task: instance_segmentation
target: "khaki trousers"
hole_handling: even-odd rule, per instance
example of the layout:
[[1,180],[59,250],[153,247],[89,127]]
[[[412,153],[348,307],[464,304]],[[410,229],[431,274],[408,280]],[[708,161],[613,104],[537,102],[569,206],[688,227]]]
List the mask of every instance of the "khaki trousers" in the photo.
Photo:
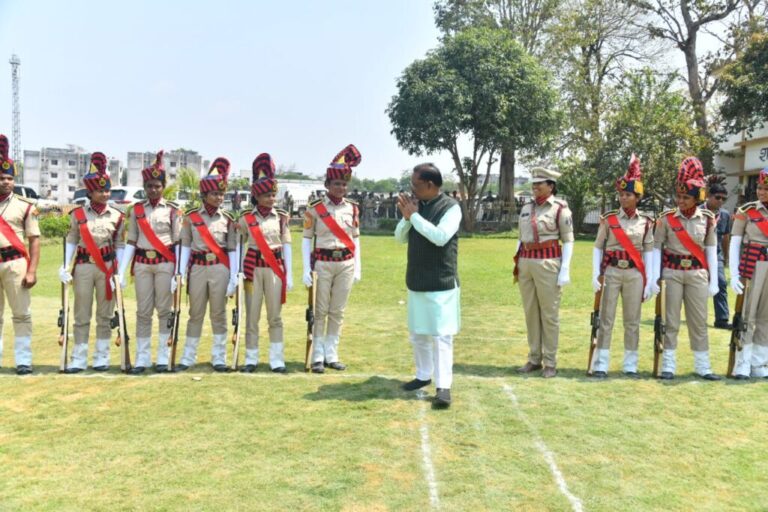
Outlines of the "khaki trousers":
[[762,346],[768,346],[768,261],[757,262],[745,299],[743,311],[743,316],[747,324],[747,328],[743,341],[744,344],[752,343]]
[[317,299],[313,335],[317,337],[334,336],[338,337],[341,333],[345,306],[352,288],[354,277],[354,259],[338,262],[316,261],[314,269],[318,275],[316,301]]
[[170,331],[167,325],[171,313],[173,296],[169,289],[175,268],[175,263],[166,262],[152,265],[139,263],[134,264],[134,276],[137,306],[136,317],[136,338],[151,338],[152,321],[154,310],[158,312],[160,339],[166,339]]
[[26,260],[24,258],[9,261],[0,264],[0,336],[2,336],[2,331],[4,311],[4,305],[6,298],[12,313],[12,318],[15,338],[32,336],[32,328],[30,304],[30,290],[22,287],[21,283],[26,274],[27,268]]
[[256,267],[254,271],[253,281],[246,286],[245,302],[246,308],[246,346],[249,350],[258,348],[259,330],[259,323],[263,301],[266,304],[269,338],[271,343],[283,343],[283,324],[281,316],[281,298],[282,282],[270,268]]
[[708,309],[708,271],[703,269],[693,270],[676,270],[664,268],[662,276],[666,283],[666,321],[664,339],[664,350],[675,350],[678,345],[678,337],[681,321],[681,311],[683,304],[685,307],[685,313],[691,349],[697,351],[708,351],[707,315]]
[[74,335],[75,343],[88,343],[94,294],[96,298],[96,340],[111,339],[110,321],[114,314],[114,294],[112,300],[107,301],[105,288],[106,276],[94,263],[83,263],[75,265],[74,276]]
[[227,314],[226,307],[227,303],[226,290],[229,282],[230,270],[224,265],[220,263],[211,266],[195,265],[191,267],[188,275],[189,315],[186,332],[187,338],[200,338],[205,314],[206,305],[210,304],[210,318],[213,335],[227,335]]
[[603,289],[600,308],[600,321],[597,346],[600,349],[609,349],[611,344],[613,330],[619,297],[621,296],[624,328],[624,349],[630,351],[637,351],[639,343],[639,331],[643,290],[643,276],[636,268],[620,269],[609,265],[605,271]]
[[557,258],[542,259],[520,258],[518,265],[519,272],[518,279],[526,321],[529,350],[528,361],[534,364],[542,364],[549,367],[556,367],[556,358],[559,334],[559,307],[561,295],[561,290],[557,283],[557,278],[560,268],[561,260]]

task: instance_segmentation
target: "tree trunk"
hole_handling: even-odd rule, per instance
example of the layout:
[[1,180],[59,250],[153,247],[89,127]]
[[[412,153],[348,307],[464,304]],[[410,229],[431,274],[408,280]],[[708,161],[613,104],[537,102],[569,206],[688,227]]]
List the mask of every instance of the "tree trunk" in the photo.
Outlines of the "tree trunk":
[[501,204],[501,222],[510,222],[512,214],[516,212],[514,196],[515,165],[516,161],[515,147],[511,144],[504,144],[501,151],[500,164],[499,189],[499,201]]

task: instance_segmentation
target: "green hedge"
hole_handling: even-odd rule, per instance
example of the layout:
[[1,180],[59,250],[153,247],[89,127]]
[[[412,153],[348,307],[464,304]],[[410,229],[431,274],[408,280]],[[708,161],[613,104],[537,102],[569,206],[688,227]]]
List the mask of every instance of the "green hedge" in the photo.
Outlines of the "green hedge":
[[70,219],[68,215],[63,215],[59,212],[45,215],[42,215],[39,220],[39,224],[42,236],[45,238],[61,238],[65,236],[69,230],[70,224]]

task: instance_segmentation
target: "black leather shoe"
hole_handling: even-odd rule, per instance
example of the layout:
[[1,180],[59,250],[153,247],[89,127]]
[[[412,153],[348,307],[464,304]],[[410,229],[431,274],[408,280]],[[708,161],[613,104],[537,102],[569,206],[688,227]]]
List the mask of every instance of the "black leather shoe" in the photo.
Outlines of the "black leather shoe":
[[717,381],[721,380],[721,378],[718,374],[710,373],[705,375],[701,376],[704,380],[713,381]]
[[253,373],[257,370],[257,365],[253,364],[248,364],[244,366],[239,370],[243,373]]
[[624,372],[624,375],[628,378],[635,379],[639,379],[639,374],[636,372]]
[[183,372],[189,369],[191,367],[190,366],[183,364],[179,364],[175,366],[175,372]]
[[277,373],[282,374],[286,373],[286,369],[284,366],[280,366],[280,367],[273,368],[270,370],[274,373]]
[[163,372],[167,372],[169,367],[167,366],[169,365],[161,364],[156,364],[154,368],[155,372],[159,373]]
[[338,371],[343,371],[346,369],[346,365],[340,362],[334,362],[330,363],[326,363],[325,366]]
[[105,365],[101,365],[99,366],[95,366],[92,368],[94,371],[103,372],[107,371],[109,368],[109,367]]
[[733,327],[732,324],[727,321],[717,321],[714,323],[714,327],[719,329],[732,330]]
[[314,373],[320,374],[324,373],[325,369],[324,368],[324,364],[321,362],[316,362],[318,363],[313,363],[311,366],[311,372]]
[[402,385],[402,389],[406,391],[411,391],[419,389],[431,384],[431,379],[426,380],[422,380],[415,378],[408,382],[407,382]]
[[128,373],[132,375],[139,375],[145,372],[146,368],[142,366],[137,366],[128,371]]
[[227,372],[229,368],[228,367],[228,366],[223,364],[219,364],[217,365],[213,365],[213,370],[220,373]]
[[21,376],[22,375],[28,375],[32,373],[32,370],[31,366],[25,365],[20,365],[16,367],[16,374]]
[[607,378],[607,372],[603,371],[595,371],[592,373],[592,377],[596,379],[603,379]]
[[69,367],[62,373],[69,374],[76,374],[82,372],[83,370],[82,368],[74,367]]
[[436,395],[433,402],[433,407],[439,409],[445,409],[450,407],[452,401],[451,396],[450,389],[444,388],[437,388],[436,391]]
[[733,376],[733,379],[737,380],[741,380],[745,381],[750,380],[750,376],[743,375],[739,374]]
[[660,376],[659,375],[659,379],[664,380],[673,380],[674,378],[674,374],[671,372],[662,372]]

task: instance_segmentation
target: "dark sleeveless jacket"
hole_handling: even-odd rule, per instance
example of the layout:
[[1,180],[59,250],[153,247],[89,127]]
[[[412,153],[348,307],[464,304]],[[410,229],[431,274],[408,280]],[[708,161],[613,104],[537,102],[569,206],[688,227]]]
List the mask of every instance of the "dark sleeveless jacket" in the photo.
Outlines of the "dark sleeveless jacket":
[[[431,242],[412,227],[409,232],[408,253],[408,260],[406,276],[406,283],[409,290],[419,292],[425,292],[444,291],[454,289],[458,284],[457,263],[458,241],[458,233],[454,235],[444,246],[439,247]],[[422,218],[437,226],[448,209],[458,203],[454,200],[441,193],[439,196],[427,203],[420,201],[418,211]]]

